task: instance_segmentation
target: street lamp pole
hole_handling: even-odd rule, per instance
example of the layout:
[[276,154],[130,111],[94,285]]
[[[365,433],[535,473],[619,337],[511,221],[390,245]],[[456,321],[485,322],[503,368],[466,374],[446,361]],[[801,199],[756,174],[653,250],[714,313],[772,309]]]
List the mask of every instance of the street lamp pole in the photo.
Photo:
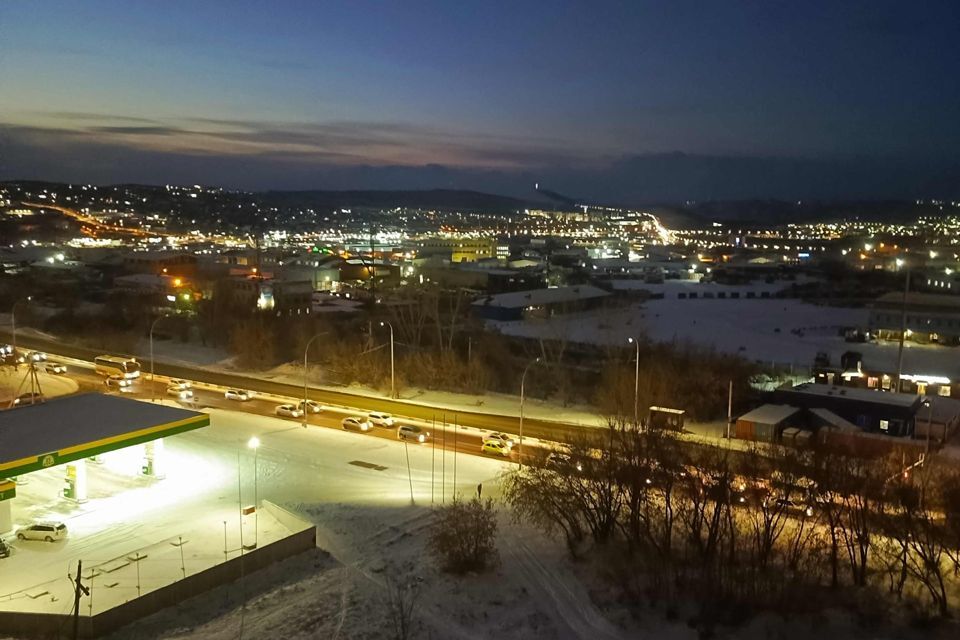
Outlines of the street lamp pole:
[[629,338],[628,342],[635,345],[636,349],[635,364],[635,378],[634,401],[634,428],[639,430],[638,407],[639,375],[639,369],[640,347],[639,339]]
[[150,326],[149,335],[150,366],[151,378],[151,401],[156,402],[155,378],[154,369],[154,359],[153,338],[153,334],[156,323],[160,320],[167,317],[166,315],[161,315],[154,319]]
[[254,450],[254,504],[255,526],[255,532],[254,547],[258,547],[258,518],[259,510],[258,487],[258,468],[257,464],[258,456],[258,450],[261,443],[258,437],[252,436],[248,442],[248,447]]
[[16,371],[18,368],[17,350],[16,329],[16,325],[15,314],[17,306],[21,304],[32,300],[32,296],[28,296],[15,302],[11,308],[11,317],[12,339],[13,357],[14,361],[13,366]]
[[524,411],[525,389],[525,379],[528,372],[532,366],[540,361],[539,356],[527,364],[521,376],[520,402],[519,423],[518,463],[518,468],[522,470],[522,455],[523,433]]
[[322,336],[327,335],[328,332],[322,332],[311,337],[306,344],[304,351],[304,375],[303,394],[302,417],[303,418],[302,425],[305,429],[307,426],[307,409],[308,391],[307,382],[308,350],[314,340]]
[[390,351],[391,373],[391,398],[396,398],[395,371],[394,348],[394,331],[392,325],[389,321],[381,321],[380,326],[386,326],[389,328],[390,336]]

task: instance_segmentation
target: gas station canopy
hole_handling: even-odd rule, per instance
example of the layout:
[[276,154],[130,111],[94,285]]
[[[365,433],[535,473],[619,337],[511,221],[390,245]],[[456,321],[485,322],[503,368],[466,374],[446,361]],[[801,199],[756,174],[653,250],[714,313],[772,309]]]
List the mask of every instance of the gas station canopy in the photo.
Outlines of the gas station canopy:
[[89,393],[48,400],[42,403],[0,411],[0,478],[11,477],[192,430],[209,425],[209,416],[203,413],[105,394]]

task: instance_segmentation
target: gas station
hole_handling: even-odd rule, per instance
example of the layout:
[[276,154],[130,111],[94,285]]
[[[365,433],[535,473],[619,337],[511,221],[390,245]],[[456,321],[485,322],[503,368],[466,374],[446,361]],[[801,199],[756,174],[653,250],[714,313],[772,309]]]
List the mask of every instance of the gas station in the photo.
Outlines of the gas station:
[[0,412],[0,534],[13,529],[17,479],[36,471],[64,466],[62,497],[80,503],[86,502],[88,495],[87,462],[107,453],[135,447],[143,448],[139,472],[148,477],[162,477],[164,468],[163,438],[208,426],[210,417],[203,413],[104,394],[89,393],[56,399]]
[[[73,613],[78,617],[79,637],[97,637],[190,597],[242,578],[245,574],[316,546],[313,525],[257,494],[255,450],[245,437],[239,444],[240,450],[220,450],[220,440],[206,435],[212,414],[183,409],[169,401],[153,402],[108,394],[86,393],[0,411],[0,535],[13,542],[13,555],[0,559],[0,633],[42,638],[58,634]],[[64,537],[15,539],[26,524],[60,522],[66,526]],[[231,420],[228,413],[214,412],[220,426]],[[252,453],[253,469],[240,451]],[[79,607],[69,607],[77,596]]]

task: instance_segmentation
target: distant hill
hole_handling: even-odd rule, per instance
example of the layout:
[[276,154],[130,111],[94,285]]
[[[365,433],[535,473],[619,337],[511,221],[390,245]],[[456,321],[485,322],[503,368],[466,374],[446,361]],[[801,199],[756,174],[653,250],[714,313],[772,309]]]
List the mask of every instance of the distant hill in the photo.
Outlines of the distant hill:
[[910,201],[845,201],[825,202],[813,201],[789,202],[777,200],[741,200],[737,201],[712,201],[687,204],[678,210],[708,224],[712,222],[750,224],[761,226],[777,226],[792,223],[827,222],[846,220],[860,220],[890,223],[909,223],[924,215],[937,215],[942,213],[937,206],[930,204],[920,204]]
[[275,206],[295,206],[332,209],[356,207],[386,208],[395,207],[481,211],[494,213],[511,214],[540,205],[516,198],[466,190],[435,189],[437,190],[384,191],[353,190],[349,191],[267,191],[258,194],[264,203]]

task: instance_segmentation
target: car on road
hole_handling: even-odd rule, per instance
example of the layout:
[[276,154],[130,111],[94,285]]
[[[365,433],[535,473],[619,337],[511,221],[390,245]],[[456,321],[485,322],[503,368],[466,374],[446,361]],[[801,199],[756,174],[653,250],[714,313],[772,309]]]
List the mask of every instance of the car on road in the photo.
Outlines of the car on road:
[[296,405],[301,411],[306,410],[307,413],[311,413],[315,414],[323,412],[323,407],[318,403],[312,400],[306,400],[306,403],[302,400]]
[[19,540],[38,540],[48,542],[52,542],[66,538],[67,534],[67,528],[65,524],[61,522],[38,522],[16,530],[16,535]]
[[43,352],[37,351],[32,351],[27,354],[27,360],[34,362],[43,362],[47,360],[47,354]]
[[303,412],[296,406],[292,404],[280,404],[275,409],[275,415],[282,417],[298,418],[303,416]]
[[12,548],[0,537],[0,558],[9,558],[12,552]]
[[188,400],[194,398],[194,392],[189,388],[184,388],[174,385],[168,386],[166,391],[167,395],[183,400]]
[[341,421],[341,425],[344,430],[350,430],[366,432],[372,427],[369,422],[361,417],[357,416],[351,416],[345,418]]
[[391,414],[382,412],[372,412],[368,414],[368,420],[372,425],[382,427],[393,427],[395,422],[395,421]]
[[569,454],[555,451],[547,455],[546,463],[548,467],[552,467],[557,470],[583,472],[583,465],[581,461],[573,459]]
[[807,517],[812,517],[815,513],[815,509],[813,504],[799,500],[786,496],[769,496],[762,501],[764,509],[787,511],[799,514],[801,513]]
[[193,385],[190,381],[182,379],[170,379],[168,387],[174,387],[185,390],[192,389]]
[[106,378],[104,382],[107,387],[122,392],[128,392],[132,391],[132,381],[119,375],[114,375]]
[[500,442],[511,448],[516,444],[515,440],[510,436],[504,433],[498,432],[494,432],[486,434],[482,436],[482,442],[495,441]]
[[499,441],[486,441],[481,446],[481,453],[500,455],[504,457],[509,457],[511,453],[511,448]]
[[406,441],[412,440],[421,443],[427,442],[430,438],[431,434],[426,430],[414,425],[402,425],[398,427],[397,434],[398,439]]
[[15,406],[24,406],[28,405],[39,404],[43,402],[44,398],[42,394],[37,392],[28,392],[21,395],[14,399],[13,404]]
[[227,389],[224,394],[225,399],[240,401],[249,401],[254,395],[252,391],[237,389]]
[[50,374],[60,375],[65,374],[67,370],[66,366],[60,363],[46,362],[39,366],[40,370]]

